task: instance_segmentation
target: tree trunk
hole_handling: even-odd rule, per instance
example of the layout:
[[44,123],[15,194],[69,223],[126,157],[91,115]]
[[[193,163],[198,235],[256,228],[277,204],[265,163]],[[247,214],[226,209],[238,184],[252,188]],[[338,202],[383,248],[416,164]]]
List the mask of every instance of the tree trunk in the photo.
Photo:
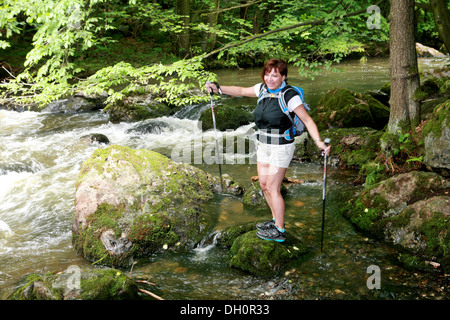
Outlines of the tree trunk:
[[414,0],[391,0],[390,23],[390,72],[391,86],[390,109],[390,116],[388,126],[388,131],[395,134],[399,130],[403,133],[408,132],[416,127],[420,121],[420,103],[413,98],[414,94],[419,87],[420,83],[415,45],[414,32]]
[[183,30],[180,35],[179,41],[179,45],[180,53],[183,54],[189,53],[191,44],[190,43],[190,1],[188,0],[177,0],[179,13],[182,16],[181,19],[183,22],[184,26]]
[[439,34],[446,47],[448,52],[450,52],[450,13],[447,7],[446,0],[430,0],[431,7],[434,17],[435,24]]
[[[203,40],[202,47],[203,52],[208,52],[214,49],[216,42],[217,36],[215,32],[206,32]],[[213,7],[212,10],[215,13],[209,13],[207,16],[207,22],[210,27],[216,27],[217,25],[219,12],[220,0],[212,0]]]

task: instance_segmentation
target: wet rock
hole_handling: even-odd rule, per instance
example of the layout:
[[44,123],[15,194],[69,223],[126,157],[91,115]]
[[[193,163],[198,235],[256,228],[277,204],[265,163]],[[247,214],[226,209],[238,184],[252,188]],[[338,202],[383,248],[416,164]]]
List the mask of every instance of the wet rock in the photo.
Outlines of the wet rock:
[[360,221],[362,226],[369,231],[373,225],[369,223],[396,215],[403,211],[409,204],[421,199],[429,194],[440,191],[446,188],[447,184],[444,178],[435,173],[429,172],[414,171],[408,173],[400,174],[374,185],[361,193],[357,200],[361,207],[356,206],[346,214],[355,222]]
[[[383,233],[386,239],[405,248],[409,249],[415,253],[420,253],[424,254],[428,249],[431,256],[437,253],[434,252],[440,242],[450,244],[450,221],[445,221],[450,215],[450,198],[447,196],[436,196],[431,198],[422,200],[414,203],[408,206],[399,214],[389,219],[384,220],[382,224]],[[430,239],[435,245],[431,248],[427,245]],[[443,228],[438,230],[434,227],[441,224]]]
[[352,199],[343,207],[342,212],[345,217],[349,218],[352,223],[360,229],[368,232],[376,237],[395,244],[402,251],[417,255],[418,260],[430,259],[432,257],[437,257],[444,262],[440,263],[447,271],[449,258],[447,249],[450,244],[450,202],[448,194],[449,183],[441,176],[432,172],[413,171],[408,173],[398,175],[376,184],[363,191],[356,199]]
[[388,123],[389,117],[389,108],[368,94],[363,94],[347,89],[334,87],[328,91],[320,100],[317,107],[313,110],[313,117],[317,124],[320,130],[331,128],[370,127],[376,129],[382,129]]
[[231,266],[242,270],[254,275],[271,277],[283,271],[289,264],[308,252],[308,248],[302,243],[300,239],[287,232],[287,240],[283,243],[263,240],[256,236],[256,230],[245,233],[236,238],[230,250],[233,255],[230,262]]
[[[224,105],[219,105],[215,107],[216,128],[220,131],[225,131],[228,129],[234,130],[242,126],[247,125],[254,121],[253,115],[247,108],[243,107],[239,107]],[[208,130],[213,129],[213,123],[211,111],[211,108],[204,110],[200,116],[200,120],[202,124],[202,130]]]
[[425,151],[424,162],[428,169],[435,171],[445,176],[450,176],[450,121],[449,117],[450,111],[450,100],[447,101],[437,106],[434,111],[429,121],[423,127],[422,135]]
[[29,274],[20,281],[17,289],[10,296],[9,300],[120,300],[139,299],[138,288],[135,282],[118,270],[112,269],[81,269],[76,266],[72,266],[63,272],[58,272],[48,273],[44,275],[36,274]]
[[74,249],[88,259],[94,261],[101,260],[102,265],[129,266],[136,257],[164,250],[163,248],[174,250],[183,250],[192,248],[204,238],[208,230],[206,214],[200,208],[201,203],[213,198],[213,189],[206,174],[201,170],[184,163],[178,164],[155,152],[147,150],[134,150],[127,147],[113,145],[105,149],[97,149],[82,166],[76,187],[75,204],[76,215],[72,227]]
[[114,123],[125,122],[133,122],[140,121],[152,118],[156,118],[164,116],[168,116],[172,114],[172,111],[169,106],[158,102],[154,100],[151,94],[145,94],[147,95],[130,96],[118,101],[111,103],[105,108],[105,112],[109,114],[110,121]]
[[[245,188],[237,182],[228,174],[223,174],[222,177],[222,183],[220,177],[221,176],[212,176],[208,174],[210,182],[214,188],[215,191],[217,192],[229,194],[236,196],[240,196],[243,195]],[[222,186],[223,184],[223,188],[222,190]]]
[[104,144],[109,144],[110,142],[110,141],[107,136],[103,135],[104,134],[93,133],[91,134],[85,135],[81,137],[80,136],[80,141],[81,141],[89,145],[91,145],[95,143]]
[[106,93],[94,95],[90,95],[83,92],[80,92],[72,96],[67,99],[56,101],[48,104],[48,106],[43,109],[44,112],[61,113],[72,113],[85,112],[97,110],[104,108],[104,104],[107,98],[107,94]]

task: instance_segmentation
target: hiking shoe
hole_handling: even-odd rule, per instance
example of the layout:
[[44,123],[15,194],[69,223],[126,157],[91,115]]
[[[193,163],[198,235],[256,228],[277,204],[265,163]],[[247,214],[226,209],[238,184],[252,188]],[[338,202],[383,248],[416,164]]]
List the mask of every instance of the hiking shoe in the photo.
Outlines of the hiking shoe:
[[279,231],[275,226],[272,228],[270,228],[266,230],[261,230],[256,232],[256,234],[259,238],[270,241],[283,242],[285,241],[286,237],[286,232],[283,232]]
[[268,221],[256,224],[256,228],[261,231],[267,230],[275,227],[275,222],[274,220],[270,220]]

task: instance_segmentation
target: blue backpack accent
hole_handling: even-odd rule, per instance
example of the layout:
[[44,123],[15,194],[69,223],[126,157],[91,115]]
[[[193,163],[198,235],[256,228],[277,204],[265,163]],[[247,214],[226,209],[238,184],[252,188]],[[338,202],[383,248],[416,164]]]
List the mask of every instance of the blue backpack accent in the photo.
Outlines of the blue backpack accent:
[[304,97],[304,92],[302,88],[297,86],[287,86],[282,90],[278,93],[272,94],[268,92],[264,85],[261,85],[258,101],[266,97],[270,96],[274,97],[278,97],[281,110],[283,111],[293,124],[291,129],[285,131],[282,135],[288,140],[293,140],[296,136],[300,136],[304,132],[305,128],[304,124],[296,114],[293,119],[288,109],[287,104],[285,100],[285,96],[286,92],[292,89],[296,91],[299,95],[302,101],[302,104],[306,111],[310,111],[310,107],[306,103]]

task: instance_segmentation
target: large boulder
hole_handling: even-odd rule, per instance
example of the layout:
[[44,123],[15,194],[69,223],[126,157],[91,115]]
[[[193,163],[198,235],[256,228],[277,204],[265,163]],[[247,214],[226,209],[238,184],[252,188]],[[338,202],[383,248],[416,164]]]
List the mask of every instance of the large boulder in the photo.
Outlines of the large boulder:
[[[219,105],[215,107],[216,129],[222,131],[226,131],[227,129],[234,130],[242,126],[247,125],[254,121],[252,113],[245,107],[238,107],[230,105]],[[214,128],[213,124],[211,107],[203,111],[201,115],[199,120],[201,121],[203,130],[209,130]]]
[[362,191],[356,198],[349,200],[342,210],[343,215],[350,219],[352,223],[360,229],[396,245],[406,252],[422,255],[426,259],[436,258],[447,262],[443,264],[448,271],[448,249],[450,245],[450,214],[448,190],[448,182],[441,176],[432,172],[413,171],[408,173],[400,174],[376,184]]
[[449,117],[450,111],[450,100],[447,101],[437,106],[434,111],[429,121],[424,125],[422,133],[424,143],[425,153],[423,161],[428,168],[445,176],[450,176],[450,121]]
[[135,95],[126,97],[121,100],[116,101],[109,104],[105,107],[105,112],[109,114],[110,121],[114,123],[125,122],[133,122],[170,115],[173,113],[170,107],[155,100],[151,94],[146,94],[142,95]]
[[450,244],[450,197],[445,195],[441,195],[418,201],[408,206],[399,214],[394,217],[385,219],[376,227],[384,236],[385,240],[397,245],[412,255],[418,255],[425,256],[430,260],[434,259],[439,261],[445,271],[450,270],[450,252],[447,251]]
[[361,127],[370,127],[376,129],[382,129],[388,123],[389,117],[389,108],[368,94],[363,94],[347,89],[334,87],[326,92],[326,93],[320,100],[317,106],[313,111],[313,117],[318,126],[319,130],[336,127],[338,128]]
[[188,164],[178,164],[155,152],[147,150],[134,150],[127,147],[112,145],[105,149],[97,149],[82,166],[76,186],[75,207],[76,214],[72,228],[74,249],[88,259],[110,265],[129,266],[135,257],[164,250],[180,250],[192,248],[199,243],[209,230],[206,213],[201,210],[201,203],[213,198],[213,188],[206,173]]

